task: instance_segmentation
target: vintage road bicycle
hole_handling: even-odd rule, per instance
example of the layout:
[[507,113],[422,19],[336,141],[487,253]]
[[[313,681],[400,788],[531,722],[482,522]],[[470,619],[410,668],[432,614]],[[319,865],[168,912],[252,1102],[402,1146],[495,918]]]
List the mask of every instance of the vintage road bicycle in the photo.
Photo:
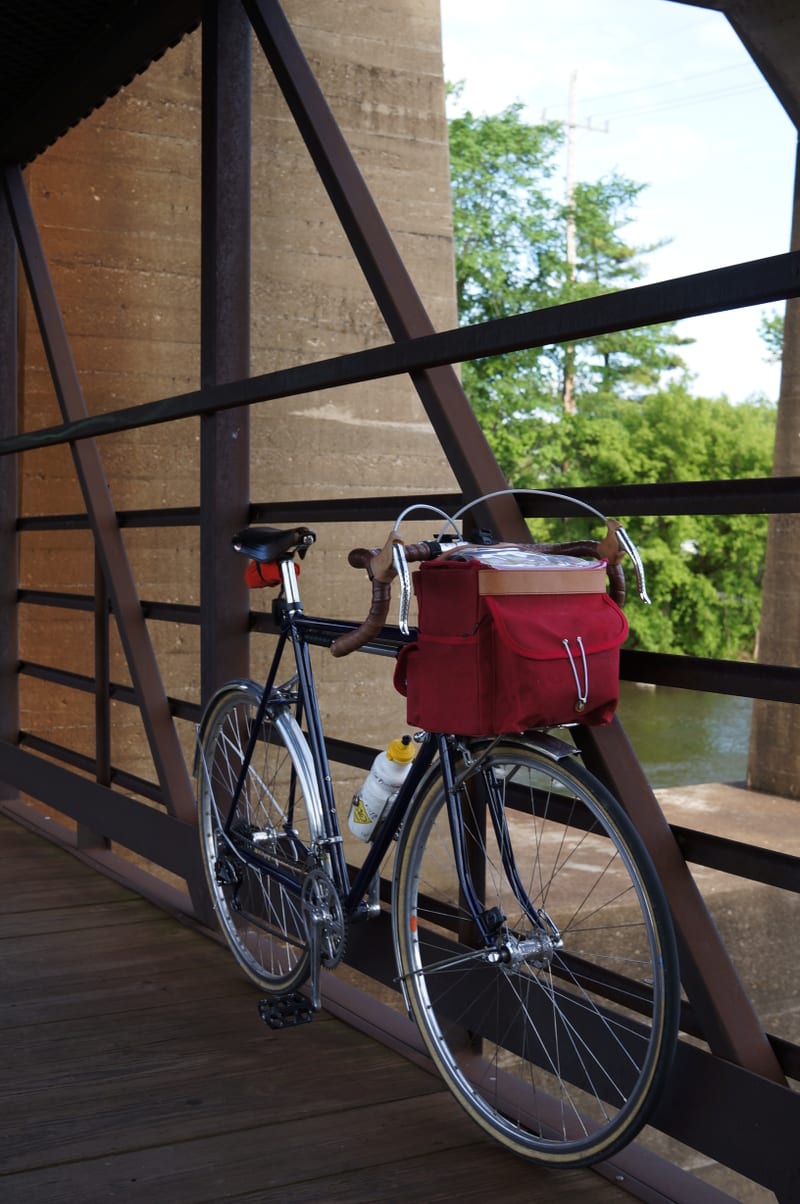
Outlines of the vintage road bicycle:
[[[364,625],[314,618],[303,612],[296,567],[316,539],[310,528],[251,527],[234,536],[233,545],[281,588],[272,608],[280,633],[264,686],[248,679],[229,682],[211,698],[198,728],[197,789],[202,850],[208,884],[222,931],[239,965],[267,996],[260,1005],[263,1018],[275,1029],[308,1020],[320,1006],[320,969],[337,967],[345,954],[348,929],[379,911],[380,869],[394,847],[391,913],[397,984],[434,1063],[453,1094],[477,1124],[511,1151],[545,1165],[575,1167],[606,1159],[636,1136],[658,1101],[676,1046],[679,1004],[679,973],[669,910],[658,877],[633,825],[617,800],[581,763],[575,744],[546,730],[481,739],[434,732],[416,732],[417,753],[404,783],[384,815],[360,868],[347,866],[310,657],[311,646],[328,646],[339,656],[359,648],[393,654],[408,640],[409,562],[430,558],[462,539],[456,514],[431,542],[404,546],[397,529],[413,508],[401,515],[383,551],[355,549],[348,559],[372,577],[373,605]],[[385,627],[394,572],[402,583],[401,628]],[[613,536],[633,556],[644,597],[640,560],[621,527]],[[293,672],[282,681],[287,656]]]

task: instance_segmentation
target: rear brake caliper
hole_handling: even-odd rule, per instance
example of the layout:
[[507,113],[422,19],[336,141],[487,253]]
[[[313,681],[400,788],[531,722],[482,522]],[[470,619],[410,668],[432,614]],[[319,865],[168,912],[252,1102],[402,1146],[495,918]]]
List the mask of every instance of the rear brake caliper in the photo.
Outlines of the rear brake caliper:
[[241,878],[238,866],[233,858],[226,856],[219,856],[214,864],[215,879],[220,886],[237,886],[241,883]]

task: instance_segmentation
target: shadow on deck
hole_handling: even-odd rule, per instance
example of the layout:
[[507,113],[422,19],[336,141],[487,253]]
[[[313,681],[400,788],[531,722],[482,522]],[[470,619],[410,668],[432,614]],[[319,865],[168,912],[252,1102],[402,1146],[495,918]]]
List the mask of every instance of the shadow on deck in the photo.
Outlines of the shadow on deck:
[[484,1140],[434,1076],[323,1011],[310,1026],[274,1033],[257,1017],[257,991],[241,977],[225,949],[11,821],[0,818],[0,1020],[6,1072],[0,1088],[0,1196],[6,1204],[86,1204],[109,1199],[156,1204],[198,1204],[202,1202],[423,1200],[588,1201],[597,1204],[631,1201],[628,1193],[591,1171],[553,1172],[529,1166]]

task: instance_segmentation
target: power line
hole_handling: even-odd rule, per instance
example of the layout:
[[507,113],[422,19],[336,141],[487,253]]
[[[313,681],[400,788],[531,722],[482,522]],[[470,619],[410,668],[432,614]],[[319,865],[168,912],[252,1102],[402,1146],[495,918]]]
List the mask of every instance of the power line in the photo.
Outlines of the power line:
[[613,118],[623,118],[665,112],[684,107],[751,93],[765,90],[761,83],[754,83],[749,85],[718,90],[713,92],[703,92],[658,104],[643,107],[634,106],[604,115],[606,120]]
[[[693,74],[637,87],[584,98],[584,103],[590,103],[650,91],[655,89],[674,86],[700,79],[707,78],[734,70],[739,70],[753,66],[749,63],[738,63],[710,71]],[[563,107],[563,101],[561,105],[547,106],[553,108]]]
[[[661,101],[647,105],[634,105],[610,112],[603,112],[600,119],[605,125],[599,132],[608,132],[608,123],[611,119],[633,117],[671,111],[682,107],[745,95],[765,90],[765,86],[760,80],[745,84],[735,85],[711,91],[704,91]],[[586,118],[578,128],[598,131],[599,127],[593,125],[593,115]],[[608,98],[649,90],[649,87],[616,94],[608,94]],[[581,102],[582,106],[604,97],[593,97]],[[547,109],[542,110],[542,122],[546,120]]]

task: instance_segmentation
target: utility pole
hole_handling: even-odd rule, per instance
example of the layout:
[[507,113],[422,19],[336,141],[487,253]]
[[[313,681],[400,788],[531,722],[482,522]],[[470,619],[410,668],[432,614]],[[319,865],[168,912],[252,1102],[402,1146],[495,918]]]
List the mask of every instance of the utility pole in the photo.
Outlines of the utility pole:
[[[567,136],[566,191],[567,216],[566,221],[566,254],[568,280],[571,286],[575,281],[577,260],[575,216],[574,209],[574,155],[576,120],[576,93],[577,71],[573,70],[570,79],[568,103]],[[573,415],[576,411],[574,392],[575,344],[566,344],[564,350],[564,371],[562,400],[564,413]]]
[[[579,129],[607,133],[609,127],[607,121],[604,129],[594,126],[590,119],[587,123],[579,124],[576,118],[577,80],[577,71],[573,70],[570,79],[568,102],[568,115],[566,125],[567,135],[566,148],[567,152],[566,173],[566,250],[567,276],[570,284],[575,282],[577,271],[577,245],[574,206],[575,180],[575,132]],[[572,343],[564,346],[564,369],[562,399],[564,412],[573,415],[576,411],[574,392],[575,362],[575,348]]]

